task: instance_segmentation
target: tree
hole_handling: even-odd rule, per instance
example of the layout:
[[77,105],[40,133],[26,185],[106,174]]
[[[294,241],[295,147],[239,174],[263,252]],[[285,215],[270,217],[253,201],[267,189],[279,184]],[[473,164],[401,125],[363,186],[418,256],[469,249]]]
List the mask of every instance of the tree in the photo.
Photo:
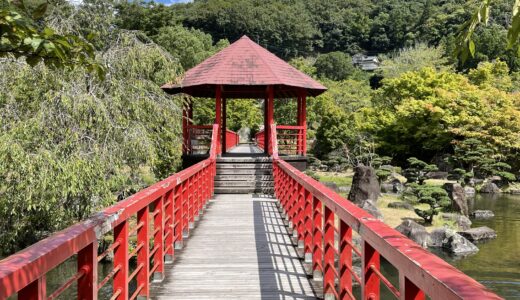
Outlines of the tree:
[[0,9],[0,57],[12,57],[17,58],[24,57],[26,61],[29,65],[34,66],[41,62],[53,67],[67,67],[84,66],[90,71],[97,72],[101,77],[103,74],[103,67],[95,61],[94,47],[85,38],[70,34],[57,34],[52,28],[44,26],[40,26],[32,19],[41,20],[47,10],[47,2],[41,3],[34,11],[29,11],[25,6],[23,1],[18,1],[18,7],[8,6]]
[[137,1],[118,1],[115,7],[117,14],[115,23],[119,28],[131,30],[138,30],[142,31],[149,36],[157,35],[161,28],[175,26],[181,24],[181,17],[175,13],[173,9],[163,4],[152,1],[146,1],[141,0]]
[[170,52],[174,57],[178,58],[184,69],[187,70],[193,67],[225,47],[229,44],[227,40],[221,40],[214,46],[211,36],[199,30],[193,29],[188,29],[181,26],[177,26],[173,27],[169,26],[158,29],[158,34],[152,37],[155,42]]
[[385,78],[396,78],[407,72],[418,71],[426,67],[430,67],[439,71],[444,70],[449,70],[450,68],[448,60],[444,55],[444,50],[442,46],[434,47],[430,47],[423,43],[421,43],[411,47],[402,49],[393,56],[387,57],[383,57],[379,73]]
[[403,174],[407,179],[407,183],[417,183],[420,185],[424,184],[424,182],[427,178],[427,173],[439,170],[436,165],[427,163],[414,157],[411,157],[407,160],[409,165],[407,169],[405,169]]
[[431,224],[434,216],[444,209],[448,208],[451,204],[451,201],[449,197],[447,192],[443,189],[437,186],[420,185],[413,190],[416,195],[419,203],[426,204],[430,207],[426,209],[416,208],[414,210],[417,215],[424,219],[426,224]]
[[349,55],[339,51],[325,54],[319,55],[314,65],[315,66],[317,75],[322,78],[327,78],[333,80],[339,81],[347,79],[351,75],[355,72],[355,68],[353,64],[352,59]]
[[429,160],[437,153],[450,153],[452,149],[452,142],[466,138],[476,138],[495,147],[505,154],[514,153],[519,149],[520,112],[517,105],[519,95],[506,93],[490,86],[484,88],[471,84],[467,78],[462,75],[449,72],[437,72],[429,67],[418,72],[408,72],[397,78],[384,80],[383,85],[375,95],[373,101],[373,107],[362,109],[360,113],[365,122],[361,124],[364,130],[373,133],[378,143],[378,150],[381,154],[394,157],[398,161],[403,161],[406,155],[417,157],[423,160]]

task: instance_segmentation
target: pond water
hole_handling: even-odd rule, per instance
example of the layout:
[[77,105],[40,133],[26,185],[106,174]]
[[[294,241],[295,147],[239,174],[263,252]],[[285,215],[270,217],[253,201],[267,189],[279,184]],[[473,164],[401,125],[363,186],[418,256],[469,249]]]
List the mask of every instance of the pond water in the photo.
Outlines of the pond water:
[[477,244],[479,251],[477,254],[471,255],[464,258],[449,256],[445,253],[435,253],[468,275],[485,285],[499,295],[507,299],[520,299],[520,195],[505,195],[478,195],[474,200],[470,202],[470,210],[481,209],[492,210],[495,214],[494,218],[487,220],[472,220],[473,224],[472,227],[487,226],[493,229],[497,232],[497,238],[487,242]]

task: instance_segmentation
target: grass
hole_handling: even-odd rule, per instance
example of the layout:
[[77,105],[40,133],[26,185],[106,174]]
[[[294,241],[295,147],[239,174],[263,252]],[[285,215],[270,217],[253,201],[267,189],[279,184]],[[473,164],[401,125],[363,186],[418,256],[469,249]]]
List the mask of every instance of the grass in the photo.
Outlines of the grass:
[[351,172],[316,172],[316,174],[319,178],[320,183],[321,182],[330,182],[335,183],[338,187],[343,186],[350,186],[352,183],[353,173]]

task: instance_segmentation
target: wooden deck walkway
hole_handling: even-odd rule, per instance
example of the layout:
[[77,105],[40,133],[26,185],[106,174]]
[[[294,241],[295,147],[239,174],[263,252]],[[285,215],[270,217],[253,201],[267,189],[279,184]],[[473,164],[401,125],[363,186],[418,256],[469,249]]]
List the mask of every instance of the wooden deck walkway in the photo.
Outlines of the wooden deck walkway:
[[192,232],[183,250],[176,252],[175,264],[166,267],[166,279],[161,283],[152,285],[152,299],[316,299],[317,292],[305,274],[303,266],[292,243],[273,199],[244,194],[240,195],[220,194],[212,201]]

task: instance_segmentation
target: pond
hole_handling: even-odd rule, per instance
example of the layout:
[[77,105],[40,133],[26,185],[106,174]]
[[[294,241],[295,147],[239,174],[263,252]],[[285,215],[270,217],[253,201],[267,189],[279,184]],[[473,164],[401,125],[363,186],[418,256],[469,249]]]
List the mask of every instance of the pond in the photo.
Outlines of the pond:
[[482,209],[491,210],[495,213],[495,217],[488,220],[473,220],[472,227],[487,226],[493,229],[497,232],[497,238],[487,242],[477,244],[479,251],[477,254],[471,255],[464,258],[449,256],[445,253],[435,253],[468,275],[485,285],[499,295],[507,299],[520,299],[520,195],[512,195],[504,194],[502,195],[478,195],[474,200],[470,202],[470,210]]

